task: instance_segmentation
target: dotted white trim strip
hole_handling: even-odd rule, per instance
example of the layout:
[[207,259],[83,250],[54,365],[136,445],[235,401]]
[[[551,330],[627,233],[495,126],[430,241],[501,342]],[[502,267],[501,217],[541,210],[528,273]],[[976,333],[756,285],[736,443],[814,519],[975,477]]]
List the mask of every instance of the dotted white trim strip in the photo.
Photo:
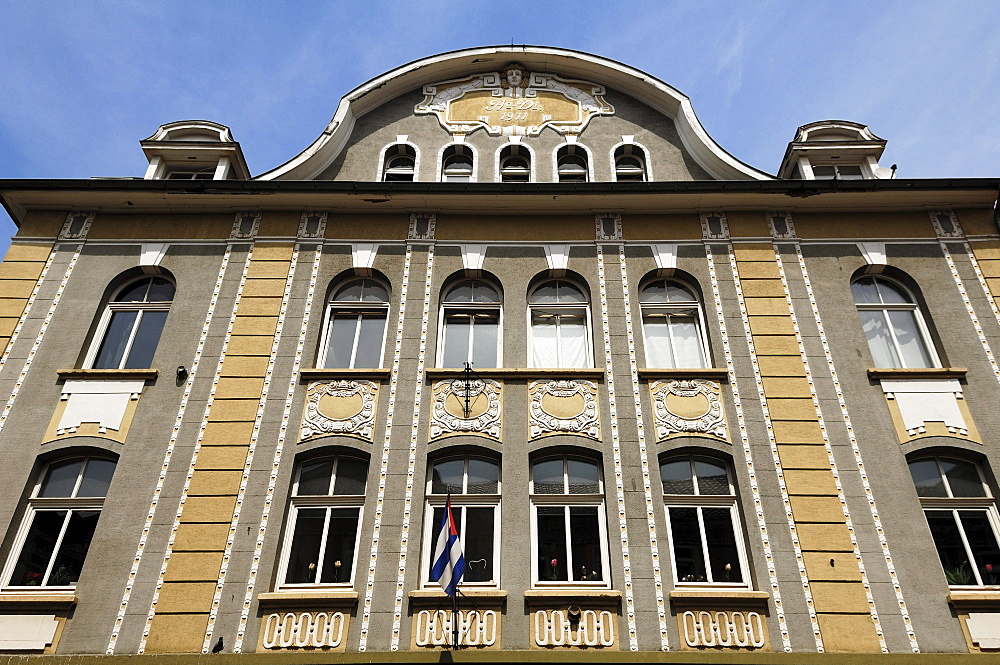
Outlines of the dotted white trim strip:
[[634,405],[636,418],[637,434],[642,470],[655,590],[662,652],[670,649],[667,624],[666,605],[664,597],[655,518],[656,507],[654,505],[651,484],[651,474],[645,437],[641,395],[638,372],[634,330],[630,304],[629,283],[626,266],[625,245],[619,245],[619,256],[623,293],[624,310],[629,353],[631,381],[634,394]]
[[[952,256],[945,241],[941,240],[940,245],[956,285],[960,293],[968,313],[977,333],[979,339],[996,378],[1000,383],[1000,368],[978,318]],[[972,261],[971,249],[967,243],[963,243],[967,253]],[[987,299],[996,306],[992,296],[989,296],[987,287]],[[974,264],[978,277],[979,273],[978,264]]]
[[[265,501],[260,522],[239,623],[236,641],[232,652],[241,653],[256,585],[259,566],[263,551],[265,537],[284,445],[286,438],[295,391],[298,383],[304,349],[305,335],[298,335],[296,352],[282,415],[282,420],[271,469]],[[301,325],[303,331],[307,329],[310,320],[323,246],[317,245],[315,251]],[[294,265],[303,242],[296,246]]]
[[23,311],[14,329],[6,347],[0,359],[0,370],[4,367],[12,349],[19,336],[22,329],[23,325],[27,318],[41,286],[45,280],[50,267],[56,254],[55,245],[49,252],[47,259],[32,291],[26,303]]
[[893,587],[912,651],[919,654],[919,648],[905,601],[901,590],[881,521],[847,407],[843,392],[822,321],[801,250],[801,244],[794,242],[799,265],[830,373],[836,392],[838,401],[856,462],[880,545]]
[[208,653],[212,645],[212,639],[227,573],[248,483],[263,416],[266,406],[270,387],[294,279],[300,246],[296,244],[293,248],[283,293],[281,304],[258,407],[245,461],[245,464],[230,526],[226,545],[209,616],[207,628],[203,644],[202,653]]
[[[792,648],[771,547],[751,448],[731,350],[713,255],[710,245],[706,243],[705,248],[721,340],[723,346],[735,411],[750,482],[751,490],[768,573],[770,587],[784,652],[791,652]],[[747,325],[744,313],[744,325]],[[754,360],[756,367],[756,354]],[[785,500],[787,507],[787,496]]]
[[[805,350],[781,257],[778,247],[774,245],[775,260],[777,264],[797,343],[809,387],[811,397],[822,435],[825,448],[841,506],[852,544],[854,554],[861,576],[870,612],[876,631],[882,652],[888,654],[888,650],[876,606],[851,517],[831,445],[825,421],[815,387],[813,377]],[[797,533],[793,533],[794,543],[798,548]]]
[[982,289],[990,305],[992,311],[998,323],[1000,323],[1000,308],[998,308],[995,297],[991,292],[984,276],[980,268],[978,260],[975,257],[974,252],[968,242],[964,242],[964,248],[976,275]]
[[617,503],[624,570],[623,569],[625,606],[629,637],[629,647],[631,651],[638,651],[638,645],[630,560],[621,458],[621,444],[618,430],[617,411],[610,337],[610,329],[607,300],[605,270],[602,246],[597,244],[597,254],[605,359],[606,382],[608,393]]
[[399,371],[408,286],[412,257],[412,245],[407,243],[399,299],[396,337],[389,386],[389,395],[382,455],[380,466],[379,482],[367,579],[362,612],[359,652],[366,652],[372,605],[381,522],[386,488],[387,472]]
[[159,502],[166,476],[172,457],[201,359],[210,326],[215,310],[231,254],[231,247],[227,246],[218,273],[215,285],[194,357],[192,361],[180,404],[162,464],[156,487],[151,501],[124,592],[106,651],[107,656],[114,654],[140,564]]
[[69,262],[65,273],[47,311],[35,340],[30,350],[2,413],[0,413],[0,431],[2,431],[16,399],[28,373],[56,309],[61,299],[63,292],[83,249],[83,244],[78,244]]
[[434,251],[434,245],[429,245],[427,251],[427,259],[418,361],[408,461],[407,480],[401,531],[399,560],[394,605],[393,625],[390,646],[390,651],[398,651],[399,647],[407,556],[408,538],[414,482],[414,476],[420,420],[421,397],[423,388],[431,292]]
[[152,621],[156,612],[156,606],[164,581],[177,531],[179,527],[191,480],[196,464],[205,430],[207,426],[217,387],[231,336],[231,333],[247,277],[248,269],[252,259],[253,245],[251,244],[246,257],[228,325],[214,375],[213,384],[205,408],[197,440],[192,455],[165,552],[151,603],[137,653],[144,653]]

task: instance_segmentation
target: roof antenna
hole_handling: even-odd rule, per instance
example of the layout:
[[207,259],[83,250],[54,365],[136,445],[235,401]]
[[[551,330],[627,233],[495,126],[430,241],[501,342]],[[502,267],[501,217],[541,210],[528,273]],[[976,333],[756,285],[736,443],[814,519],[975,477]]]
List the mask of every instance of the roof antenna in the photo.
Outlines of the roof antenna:
[[897,164],[892,164],[891,167],[891,179],[895,179],[896,178]]

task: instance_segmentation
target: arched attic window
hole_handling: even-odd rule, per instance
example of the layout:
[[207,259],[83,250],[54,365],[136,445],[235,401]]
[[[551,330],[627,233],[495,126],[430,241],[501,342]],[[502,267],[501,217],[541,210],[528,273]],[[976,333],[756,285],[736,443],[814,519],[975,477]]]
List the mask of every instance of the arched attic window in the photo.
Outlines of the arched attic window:
[[699,368],[708,366],[707,344],[701,303],[691,287],[675,279],[662,279],[658,278],[646,283],[640,290],[640,306],[647,367],[664,368]]
[[442,301],[441,314],[442,333],[439,354],[439,366],[461,368],[468,361],[475,369],[499,367],[501,336],[502,297],[495,285],[483,279],[468,279],[457,283],[448,290]]
[[589,301],[585,293],[576,283],[563,279],[549,279],[541,283],[533,289],[529,297],[530,347],[529,357],[532,368],[584,368],[592,366],[592,354],[590,342]]
[[337,288],[328,304],[324,326],[324,334],[317,365],[323,368],[379,368],[382,362],[386,333],[386,322],[389,305],[389,293],[387,287],[379,281],[369,278],[350,278]]
[[383,181],[387,182],[400,181],[413,181],[415,177],[416,154],[414,148],[406,144],[401,143],[392,145],[386,150],[383,165]]
[[473,156],[470,148],[459,143],[446,148],[442,158],[442,165],[441,182],[471,182],[473,175]]
[[499,161],[500,177],[501,182],[529,182],[531,177],[531,155],[525,147],[512,143],[501,150]]
[[880,275],[866,275],[854,280],[851,287],[875,366],[879,368],[915,368],[938,367],[940,363],[927,329],[921,310],[913,294],[900,283]]
[[174,282],[162,276],[147,276],[128,282],[115,293],[105,307],[94,341],[88,354],[88,366],[95,369],[141,369],[150,367],[175,293]]
[[614,169],[617,182],[642,182],[648,179],[647,173],[645,152],[641,147],[631,144],[623,144],[616,149],[614,155]]
[[562,182],[587,182],[589,178],[589,164],[587,151],[579,146],[571,144],[563,146],[558,150],[556,167],[557,173],[557,181]]

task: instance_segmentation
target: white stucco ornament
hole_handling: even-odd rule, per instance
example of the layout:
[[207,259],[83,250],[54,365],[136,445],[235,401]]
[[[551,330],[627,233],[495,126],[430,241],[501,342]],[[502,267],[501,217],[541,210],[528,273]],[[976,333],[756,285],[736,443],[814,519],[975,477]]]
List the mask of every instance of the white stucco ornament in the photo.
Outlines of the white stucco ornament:
[[301,433],[302,439],[325,434],[345,434],[357,436],[370,441],[372,437],[375,418],[375,408],[378,385],[372,381],[356,379],[311,383],[308,389]]
[[716,382],[698,379],[670,380],[654,382],[650,389],[653,397],[654,415],[658,441],[674,433],[703,434],[712,435],[725,439],[727,435],[720,394],[721,388]]
[[529,386],[529,422],[532,439],[549,434],[565,433],[585,435],[596,439],[600,439],[600,428],[596,395],[597,387],[594,382],[582,380],[543,380],[532,382]]
[[469,380],[468,385],[460,379],[437,382],[433,388],[434,399],[430,429],[430,435],[432,439],[452,434],[480,434],[499,440],[501,436],[501,384],[493,379],[477,379]]

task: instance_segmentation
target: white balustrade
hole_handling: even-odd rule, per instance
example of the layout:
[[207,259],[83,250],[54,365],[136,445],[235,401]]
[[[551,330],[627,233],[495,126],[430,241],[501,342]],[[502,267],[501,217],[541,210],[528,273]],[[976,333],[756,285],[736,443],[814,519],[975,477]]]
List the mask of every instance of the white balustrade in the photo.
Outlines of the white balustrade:
[[615,616],[609,611],[588,610],[581,610],[579,620],[571,622],[565,610],[537,610],[534,616],[534,638],[537,646],[566,646],[609,647],[615,644]]
[[759,612],[695,611],[686,611],[682,616],[683,631],[686,644],[690,647],[763,647],[765,642],[763,621]]
[[346,621],[343,612],[290,612],[286,613],[272,613],[266,617],[263,644],[266,649],[320,647],[337,647],[341,644]]
[[[459,643],[466,646],[492,646],[496,644],[498,617],[496,610],[460,610],[458,623]],[[417,613],[415,643],[419,647],[451,646],[453,637],[451,610],[422,610]]]

